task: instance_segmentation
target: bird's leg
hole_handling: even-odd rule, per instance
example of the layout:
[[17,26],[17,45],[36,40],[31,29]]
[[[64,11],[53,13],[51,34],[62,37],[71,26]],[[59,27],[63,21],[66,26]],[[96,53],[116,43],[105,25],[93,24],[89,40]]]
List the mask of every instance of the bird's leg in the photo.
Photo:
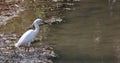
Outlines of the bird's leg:
[[29,46],[27,45],[25,45],[25,52],[28,53],[29,51]]
[[30,48],[28,45],[27,51],[29,52],[29,48]]
[[27,46],[25,46],[25,52],[27,52]]
[[27,44],[24,44],[23,48],[24,46],[24,52],[26,52],[27,48]]
[[29,50],[31,42],[29,42],[28,45],[28,53],[29,51]]

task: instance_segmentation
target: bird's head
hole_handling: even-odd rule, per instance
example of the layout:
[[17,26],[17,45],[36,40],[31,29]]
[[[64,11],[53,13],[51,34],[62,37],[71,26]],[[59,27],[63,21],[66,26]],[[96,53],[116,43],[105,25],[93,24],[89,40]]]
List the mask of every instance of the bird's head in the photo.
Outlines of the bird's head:
[[44,24],[48,24],[46,22],[41,19],[37,19],[32,23],[34,24],[43,25]]

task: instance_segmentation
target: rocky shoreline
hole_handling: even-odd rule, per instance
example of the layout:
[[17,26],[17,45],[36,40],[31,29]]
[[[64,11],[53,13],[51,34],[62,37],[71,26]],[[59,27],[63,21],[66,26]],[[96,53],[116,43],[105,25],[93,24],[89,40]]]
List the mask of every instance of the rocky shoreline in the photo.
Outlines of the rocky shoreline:
[[37,47],[30,47],[30,51],[28,52],[25,51],[24,48],[21,48],[21,50],[19,50],[15,48],[13,47],[15,46],[8,46],[4,48],[0,48],[1,52],[0,50],[0,62],[5,63],[3,62],[8,63],[27,63],[25,62],[29,63],[27,62],[32,63],[53,63],[52,58],[55,58],[56,56],[55,51],[54,53],[53,48],[47,45],[43,45],[45,46]]
[[20,47],[20,50],[18,50],[18,49],[14,47],[14,43],[15,43],[17,39],[18,41],[18,39],[17,35],[10,33],[2,33],[4,34],[0,34],[0,63],[27,63],[25,62],[30,63],[53,63],[52,59],[56,57],[57,57],[57,56],[54,51],[54,49],[50,46],[46,44],[42,44],[38,46],[31,46],[29,52],[25,50],[25,47]]

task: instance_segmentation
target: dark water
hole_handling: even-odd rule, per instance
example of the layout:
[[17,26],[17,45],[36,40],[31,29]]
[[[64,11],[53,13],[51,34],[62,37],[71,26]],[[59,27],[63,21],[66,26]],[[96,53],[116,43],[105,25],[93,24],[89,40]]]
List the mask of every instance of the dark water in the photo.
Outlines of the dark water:
[[[56,25],[52,25],[50,26],[50,30],[47,34],[46,36],[47,38],[45,41],[50,44],[55,48],[56,52],[59,56],[59,58],[54,62],[59,63],[119,63],[120,57],[120,11],[120,1],[118,0],[82,0],[79,2],[78,2],[71,3],[75,5],[71,6],[67,6],[71,8],[64,8],[66,7],[64,3],[63,8],[67,10],[65,10],[57,9],[58,10],[47,12],[50,10],[42,10],[44,13],[40,11],[41,9],[39,9],[41,6],[42,5],[48,4],[48,6],[52,4],[48,2],[41,3],[37,3],[33,4],[28,3],[30,8],[24,12],[21,13],[21,16],[17,17],[10,21],[10,22],[7,26],[0,29],[2,33],[3,32],[7,32],[9,29],[9,31],[20,35],[21,34],[25,31],[28,26],[29,28],[29,26],[35,18],[43,16],[41,17],[44,19],[48,19],[45,17],[55,16],[59,16],[63,17],[63,15],[66,22],[61,24]],[[20,26],[17,25],[21,24],[20,25]]]
[[67,12],[64,14],[66,18],[67,23],[58,25],[53,25],[52,28],[51,32],[49,34],[49,40],[48,40],[50,43],[55,45],[55,50],[56,48],[57,52],[60,56],[56,63],[119,63],[119,57],[120,39],[120,11],[119,13],[120,9],[119,6],[120,2],[118,1],[115,2],[117,3],[110,2],[109,4],[108,1],[100,0],[85,0],[80,2],[78,8],[77,6],[76,10],[69,12]]

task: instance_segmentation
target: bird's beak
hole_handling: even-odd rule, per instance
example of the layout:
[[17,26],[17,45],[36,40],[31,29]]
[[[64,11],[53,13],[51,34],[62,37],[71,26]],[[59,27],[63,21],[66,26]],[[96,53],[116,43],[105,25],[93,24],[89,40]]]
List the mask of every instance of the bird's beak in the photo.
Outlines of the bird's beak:
[[43,21],[44,24],[49,24],[47,22]]
[[[38,23],[38,25],[42,25],[47,24],[45,21],[41,21],[43,22]],[[32,25],[34,26],[33,23]]]

